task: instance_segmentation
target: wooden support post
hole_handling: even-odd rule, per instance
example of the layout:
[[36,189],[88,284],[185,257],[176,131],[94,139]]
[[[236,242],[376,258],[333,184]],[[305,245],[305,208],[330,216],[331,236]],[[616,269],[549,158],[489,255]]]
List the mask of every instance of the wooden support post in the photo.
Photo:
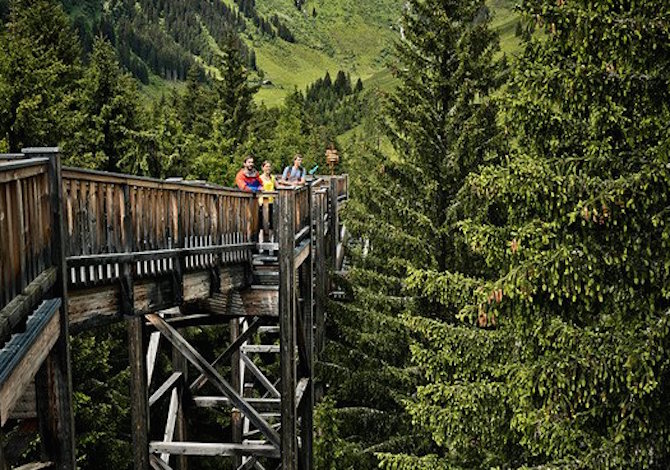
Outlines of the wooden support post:
[[297,470],[297,428],[295,391],[296,393],[296,358],[295,354],[296,342],[296,317],[295,270],[294,248],[295,244],[295,192],[291,189],[279,189],[279,225],[277,226],[279,242],[279,307],[281,366],[281,459],[282,470]]
[[[125,261],[122,265],[122,270],[120,280],[120,301],[121,313],[126,316],[134,316],[134,294],[133,263],[130,261]],[[132,221],[132,210],[130,191],[128,184],[123,184],[124,205],[123,212],[123,243],[125,252],[130,253],[134,251],[135,245]]]
[[[122,264],[120,299],[121,312],[127,319],[128,349],[129,354],[130,374],[131,426],[132,433],[134,466],[135,470],[149,470],[149,465],[148,439],[149,427],[147,369],[144,344],[144,318],[135,315],[134,306],[134,295],[133,262],[127,261]],[[123,243],[125,252],[130,253],[134,251],[135,245],[132,218],[132,210],[130,190],[129,184],[124,184],[123,189],[124,200],[123,217]]]
[[63,199],[60,156],[58,148],[37,148],[21,150],[28,157],[48,157],[52,217],[51,246],[52,263],[57,269],[57,278],[52,291],[52,296],[64,299],[59,311],[60,319],[60,336],[36,375],[37,407],[44,459],[54,462],[57,469],[76,469],[75,453],[74,420],[72,401],[72,384],[70,363],[69,321],[67,297],[67,273],[64,230],[63,223]]
[[[306,366],[308,383],[303,395],[300,408],[301,432],[300,467],[303,470],[312,470],[313,466],[313,418],[314,396],[314,350],[313,287],[313,267],[314,259],[313,252],[310,252],[309,259],[304,262],[301,267],[300,291],[303,299],[302,322],[307,362]],[[310,221],[310,240],[315,236],[313,229],[312,194],[310,186],[308,190],[308,198]]]
[[[184,394],[186,390],[186,384],[188,384],[188,365],[186,360],[177,349],[173,347],[172,355],[173,366],[174,372],[181,372],[183,379],[179,383],[177,388],[178,394],[178,407],[175,431],[175,441],[183,442],[188,440],[187,432],[186,419],[184,407]],[[187,470],[188,466],[187,456],[183,455],[177,455],[175,462],[175,468],[178,470]]]
[[325,230],[324,217],[326,208],[325,205],[326,200],[323,194],[317,194],[315,212],[316,216],[315,227],[315,252],[314,265],[316,285],[315,286],[315,305],[314,312],[316,328],[316,351],[317,359],[322,352],[325,346],[325,312],[327,293],[327,276],[325,242]]
[[[172,213],[171,217],[177,221],[177,230],[173,242],[173,248],[185,248],[185,233],[182,216],[183,208],[183,192],[179,191],[174,197],[171,209]],[[183,273],[185,269],[185,260],[184,255],[180,254],[174,259],[174,264],[172,272],[173,288],[173,293],[176,305],[181,305],[183,302]]]
[[330,250],[331,268],[333,272],[337,270],[337,248],[339,241],[339,230],[338,207],[337,182],[336,178],[331,178],[330,183],[329,200],[330,198],[329,211],[329,220]]
[[[240,356],[239,347],[232,353],[231,360],[231,385],[235,390],[243,396],[240,361]],[[243,435],[243,428],[242,415],[238,409],[233,408],[231,412],[231,436],[232,442],[238,444],[242,443]],[[240,335],[240,326],[239,319],[236,318],[230,321],[230,341],[233,345]],[[233,456],[233,467],[236,468],[242,464],[242,460],[241,456]]]
[[134,316],[127,319],[130,372],[130,387],[131,419],[134,465],[135,470],[149,470],[149,443],[148,439],[149,431],[148,393],[147,388],[147,374],[144,347],[144,319],[140,316]]

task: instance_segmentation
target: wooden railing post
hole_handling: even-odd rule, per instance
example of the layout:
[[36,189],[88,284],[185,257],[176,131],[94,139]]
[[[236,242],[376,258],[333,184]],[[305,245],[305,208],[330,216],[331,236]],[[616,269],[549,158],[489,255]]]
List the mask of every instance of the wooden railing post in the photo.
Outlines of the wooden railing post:
[[[303,301],[302,306],[302,322],[306,351],[308,383],[303,395],[300,409],[301,429],[301,469],[311,470],[313,466],[313,419],[314,397],[314,308],[313,301],[314,285],[313,280],[314,252],[310,251],[309,257],[301,266],[300,290]],[[308,185],[307,194],[310,236],[310,245],[315,236],[313,215],[312,187]]]
[[[148,392],[146,358],[144,347],[144,320],[142,316],[135,315],[134,304],[134,296],[133,261],[123,262],[120,283],[121,305],[122,314],[126,317],[127,327],[130,376],[131,428],[132,433],[134,465],[135,470],[149,470],[149,452],[148,437],[149,431]],[[132,217],[133,211],[129,184],[124,184],[123,188],[124,202],[123,224],[124,242],[124,252],[129,253],[135,252],[135,242]]]
[[325,343],[325,309],[327,294],[327,275],[325,241],[325,225],[324,218],[326,211],[325,203],[326,203],[325,192],[320,192],[316,194],[315,215],[316,215],[315,226],[315,255],[314,264],[316,284],[315,287],[315,305],[314,312],[316,327],[316,350],[317,358],[322,353]]
[[[177,219],[177,230],[174,237],[173,244],[173,248],[185,248],[185,234],[183,216],[183,193],[180,189],[174,197],[174,200],[171,206],[172,213],[172,217]],[[183,304],[183,273],[185,269],[185,257],[180,254],[174,258],[174,263],[172,272],[173,288],[173,292],[176,304]]]
[[329,228],[331,267],[333,272],[337,270],[337,248],[339,241],[339,230],[338,207],[338,196],[337,179],[334,177],[330,179],[330,188],[329,197],[330,201],[329,208]]
[[293,189],[280,189],[278,198],[279,220],[278,230],[279,246],[279,312],[280,334],[281,376],[281,462],[283,470],[297,470],[297,442],[296,393],[296,324],[295,259],[294,255],[295,241],[295,193]]
[[76,465],[75,454],[74,419],[72,401],[72,381],[70,363],[69,321],[67,295],[67,274],[63,214],[63,195],[61,171],[61,160],[58,148],[31,148],[21,150],[28,158],[41,157],[49,157],[50,204],[52,213],[51,238],[51,255],[52,263],[57,269],[57,278],[51,293],[53,297],[63,299],[59,313],[60,333],[57,341],[38,372],[36,376],[37,407],[44,459],[53,461],[58,469],[74,469]]

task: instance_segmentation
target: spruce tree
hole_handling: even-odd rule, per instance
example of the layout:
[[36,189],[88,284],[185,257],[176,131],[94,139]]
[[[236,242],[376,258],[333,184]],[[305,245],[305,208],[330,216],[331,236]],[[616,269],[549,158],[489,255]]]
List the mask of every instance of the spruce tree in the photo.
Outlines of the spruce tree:
[[34,1],[12,0],[9,5],[10,12],[8,22],[0,33],[0,142],[4,141],[10,151],[18,151],[25,146],[57,146],[68,130],[69,106],[73,82],[81,71],[79,60],[81,51],[75,34],[72,30],[68,18],[59,3],[52,0],[38,0]]
[[[669,187],[670,113],[670,33],[667,26],[670,4],[659,0],[640,2],[576,2],[533,0],[522,3],[524,29],[527,40],[502,101],[501,119],[509,145],[509,153],[470,175],[454,202],[460,214],[455,224],[471,256],[482,261],[469,272],[422,269],[412,271],[406,285],[435,305],[436,319],[406,315],[405,322],[418,336],[412,348],[414,362],[428,380],[407,405],[415,423],[430,432],[438,448],[430,457],[387,456],[385,462],[392,468],[514,467],[555,468],[667,468],[670,462],[670,415],[666,405],[668,398],[670,327]],[[440,320],[449,314],[459,320],[449,324]]]
[[245,141],[248,134],[248,127],[253,111],[253,96],[259,87],[248,84],[247,73],[237,40],[231,33],[227,37],[225,44],[224,55],[221,60],[220,68],[222,79],[214,81],[214,86],[218,99],[218,110],[221,115],[217,120],[223,126],[219,131],[223,135],[233,140],[236,146]]
[[77,110],[75,116],[73,137],[66,142],[64,150],[71,164],[117,172],[125,171],[147,173],[139,170],[139,161],[146,158],[138,144],[138,133],[143,127],[137,87],[130,75],[122,71],[115,51],[107,41],[98,37],[94,43],[89,65],[79,83],[79,89],[76,96]]
[[[412,425],[411,417],[405,411],[405,403],[423,379],[408,362],[411,331],[403,320],[402,313],[428,314],[431,304],[407,293],[405,283],[411,269],[429,268],[437,272],[470,270],[479,261],[466,256],[452,225],[456,216],[453,200],[469,173],[495,152],[499,134],[495,122],[495,108],[489,97],[499,75],[492,56],[497,49],[497,37],[488,27],[487,11],[483,1],[411,0],[404,16],[405,40],[398,43],[394,71],[400,83],[388,102],[384,115],[384,127],[397,155],[386,157],[375,150],[378,142],[370,142],[366,151],[359,153],[352,166],[358,170],[350,175],[353,186],[353,198],[346,209],[345,220],[354,240],[360,240],[359,248],[351,250],[353,264],[348,279],[355,301],[332,309],[329,335],[332,339],[328,349],[334,365],[325,368],[331,385],[330,396],[336,400],[335,415],[340,418],[338,437],[357,444],[360,461],[355,468],[372,468],[379,453],[427,454],[436,446],[424,428]],[[347,411],[352,405],[357,413]]]

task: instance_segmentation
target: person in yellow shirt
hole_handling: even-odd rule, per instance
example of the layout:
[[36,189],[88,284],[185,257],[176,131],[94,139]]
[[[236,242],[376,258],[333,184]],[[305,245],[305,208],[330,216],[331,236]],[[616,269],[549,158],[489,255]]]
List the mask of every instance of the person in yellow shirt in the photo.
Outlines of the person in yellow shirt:
[[[270,196],[260,196],[259,201],[260,217],[262,230],[264,226],[263,221],[264,205],[268,204],[268,210],[266,213],[269,218],[267,225],[269,234],[262,233],[261,237],[261,241],[263,241],[263,235],[267,235],[267,240],[271,241],[272,237],[271,234],[273,230],[273,207],[274,197]],[[262,163],[262,172],[260,176],[263,192],[274,191],[277,189],[278,185],[275,176],[271,174],[272,167],[271,163],[267,160]]]

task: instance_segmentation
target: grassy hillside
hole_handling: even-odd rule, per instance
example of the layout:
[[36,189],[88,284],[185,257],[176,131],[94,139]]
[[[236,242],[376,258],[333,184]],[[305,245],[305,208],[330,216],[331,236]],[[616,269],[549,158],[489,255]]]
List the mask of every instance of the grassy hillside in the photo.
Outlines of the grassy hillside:
[[[147,95],[156,96],[180,84],[189,66],[196,64],[212,75],[217,73],[213,65],[221,51],[222,29],[232,28],[242,41],[251,67],[256,64],[259,73],[252,73],[252,79],[264,82],[256,97],[257,101],[276,107],[295,88],[302,89],[329,71],[333,77],[339,69],[349,73],[355,79],[362,78],[366,88],[392,89],[395,81],[386,67],[392,56],[393,42],[399,37],[399,26],[404,0],[305,0],[299,10],[293,0],[176,0],[168,10],[165,3],[153,0],[70,0],[62,0],[87,48],[93,36],[101,32],[114,38],[123,62],[143,83]],[[512,0],[487,0],[493,14],[493,26],[501,33],[501,50],[506,53],[512,53],[519,48],[514,33],[517,22]],[[288,28],[295,41],[283,40],[277,33],[279,23]],[[240,7],[247,2],[252,4],[253,15],[244,14]],[[269,21],[275,17],[275,26],[258,25],[258,18]]]
[[[257,5],[258,12],[266,16],[277,14],[295,35],[297,41],[294,45],[275,38],[271,40],[257,38],[255,34],[247,35],[248,44],[256,51],[258,67],[265,72],[265,79],[272,81],[271,85],[262,87],[256,98],[271,106],[280,103],[284,96],[295,88],[302,89],[329,70],[331,74],[341,69],[363,79],[366,88],[374,87],[390,91],[394,86],[394,80],[386,66],[392,52],[394,40],[398,37],[399,23],[403,2],[398,0],[308,0],[300,12],[290,0],[265,0]],[[514,33],[518,20],[511,0],[490,0],[488,4],[493,14],[493,27],[499,31],[501,36],[501,52],[512,54],[518,50],[519,42]]]
[[277,14],[293,33],[296,39],[294,44],[276,39],[260,39],[254,33],[248,43],[256,52],[258,66],[265,74],[265,79],[272,82],[272,86],[263,86],[258,95],[258,99],[270,105],[276,104],[295,87],[301,89],[329,71],[334,75],[340,69],[366,80],[383,70],[392,48],[392,42],[397,35],[403,0],[308,0],[299,11],[291,0],[266,0],[256,5],[259,13],[266,16]]

